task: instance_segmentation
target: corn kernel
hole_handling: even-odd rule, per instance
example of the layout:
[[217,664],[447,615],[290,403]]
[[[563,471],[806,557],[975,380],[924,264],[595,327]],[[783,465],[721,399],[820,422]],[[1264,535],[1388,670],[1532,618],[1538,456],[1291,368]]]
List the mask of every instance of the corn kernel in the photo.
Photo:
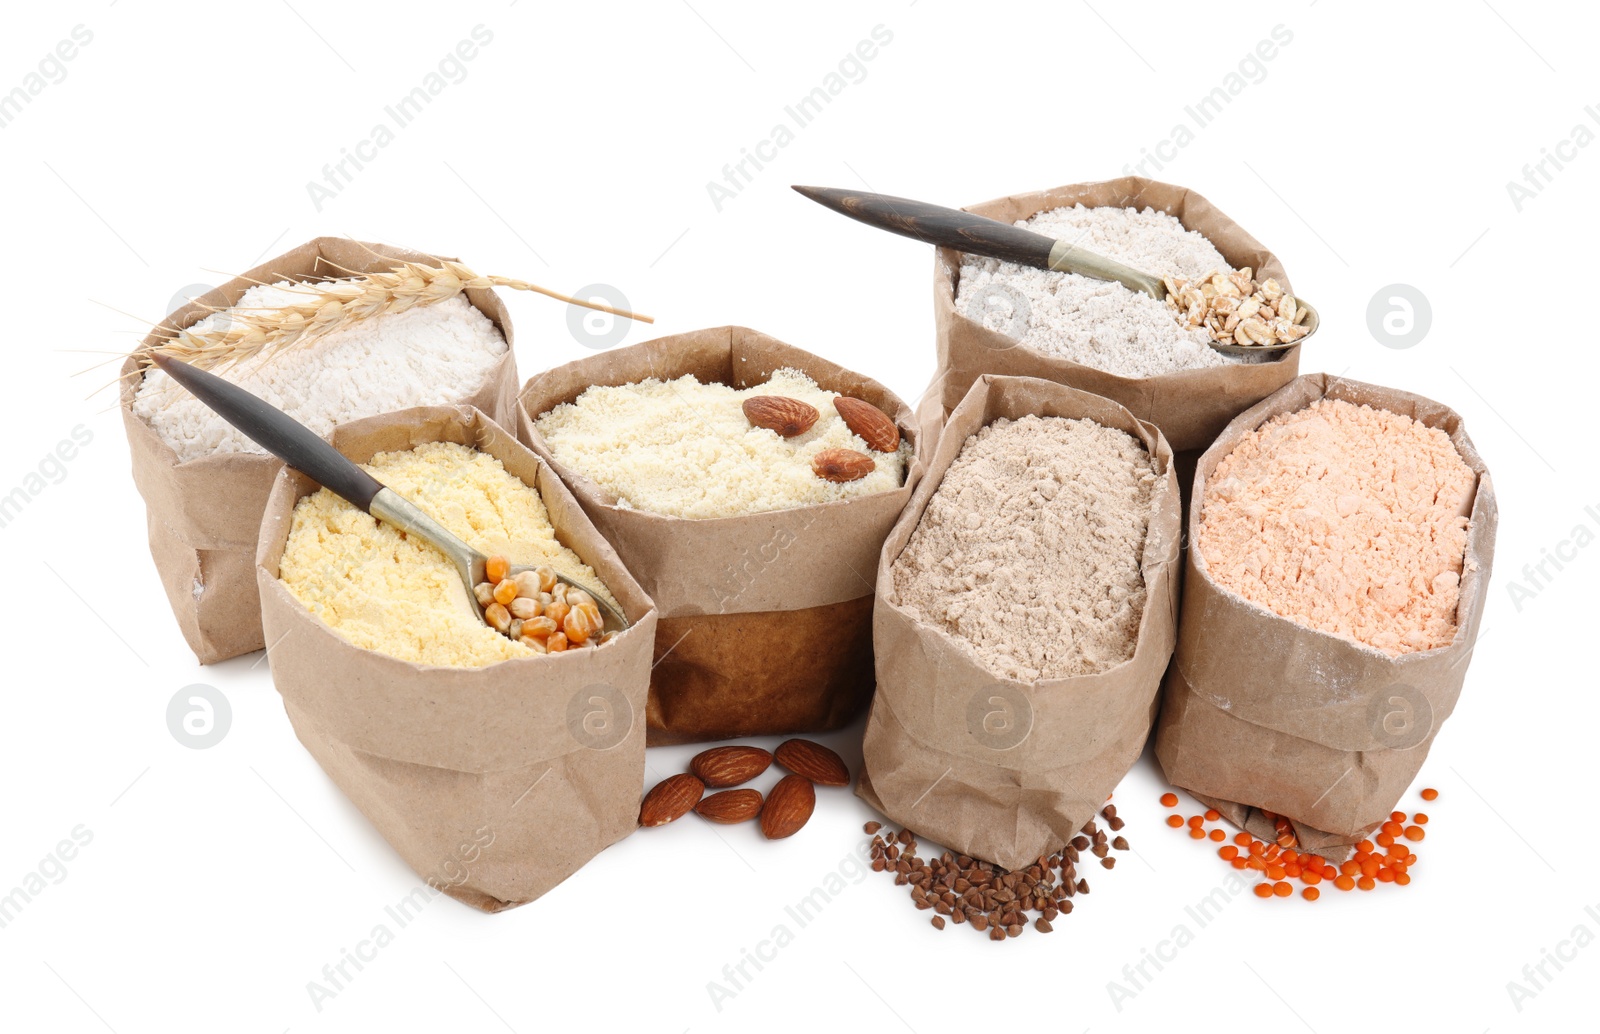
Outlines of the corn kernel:
[[516,581],[518,597],[536,598],[541,591],[539,575],[533,570],[525,570],[511,577]]
[[599,631],[603,623],[597,608],[592,603],[573,607],[563,620],[563,629],[569,642],[579,644],[583,644]]
[[557,632],[560,626],[547,615],[524,620],[522,628],[524,637],[546,637]]
[[506,578],[510,569],[510,563],[507,557],[500,554],[496,554],[487,558],[485,569],[485,578],[492,583],[498,583]]

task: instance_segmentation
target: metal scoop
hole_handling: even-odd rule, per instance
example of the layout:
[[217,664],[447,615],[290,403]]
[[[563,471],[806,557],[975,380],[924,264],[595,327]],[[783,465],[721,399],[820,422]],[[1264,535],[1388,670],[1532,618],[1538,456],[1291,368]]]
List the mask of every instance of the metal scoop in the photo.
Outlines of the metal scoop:
[[[447,556],[459,572],[478,617],[486,626],[493,627],[476,604],[475,587],[485,580],[486,556],[464,542],[407,499],[381,483],[299,422],[256,396],[219,377],[167,356],[153,353],[148,357],[163,371],[252,440],[278,458],[367,513],[425,541]],[[604,620],[603,631],[620,631],[629,627],[628,619],[595,588],[556,572],[557,580],[592,597]],[[511,566],[509,577],[537,568],[528,565]]]
[[[1021,264],[1115,282],[1164,302],[1168,293],[1163,279],[1058,239],[975,214],[918,201],[885,195],[811,186],[793,186],[794,191],[826,207],[874,227],[931,244]],[[1305,342],[1320,326],[1317,310],[1297,295],[1297,304],[1309,310],[1303,325],[1307,333],[1294,342],[1259,345],[1224,344],[1208,337],[1211,347],[1229,355],[1252,355],[1281,352]]]

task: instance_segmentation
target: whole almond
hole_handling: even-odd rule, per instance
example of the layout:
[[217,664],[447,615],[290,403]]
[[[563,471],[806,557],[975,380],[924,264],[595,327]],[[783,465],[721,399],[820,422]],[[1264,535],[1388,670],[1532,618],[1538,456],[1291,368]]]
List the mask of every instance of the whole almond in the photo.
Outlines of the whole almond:
[[840,756],[827,747],[809,740],[796,738],[785,741],[775,751],[775,759],[782,767],[815,783],[826,786],[848,786],[850,782],[849,770]]
[[815,809],[815,788],[809,779],[797,774],[790,774],[781,779],[769,792],[760,814],[760,825],[763,835],[771,841],[791,836],[806,824]]
[[697,814],[710,821],[721,824],[730,824],[742,822],[755,818],[763,810],[763,798],[758,790],[745,788],[726,790],[706,796],[694,809]]
[[739,785],[759,775],[769,767],[774,756],[765,749],[751,746],[734,745],[711,748],[696,755],[689,764],[690,772],[701,780],[707,788],[717,789]]
[[895,452],[901,443],[899,431],[891,419],[875,406],[862,400],[846,396],[838,396],[833,399],[834,407],[849,429],[863,440],[872,450],[880,452]]
[[742,405],[743,412],[752,425],[771,430],[786,438],[793,437],[804,433],[814,425],[820,414],[816,408],[802,401],[772,394],[747,398]]
[[705,788],[700,779],[691,774],[677,774],[661,781],[645,795],[640,812],[640,824],[647,827],[664,825],[684,816],[700,801]]
[[852,482],[873,473],[876,468],[875,461],[869,456],[851,449],[833,448],[820,451],[813,458],[813,471],[817,476],[829,481],[839,483]]

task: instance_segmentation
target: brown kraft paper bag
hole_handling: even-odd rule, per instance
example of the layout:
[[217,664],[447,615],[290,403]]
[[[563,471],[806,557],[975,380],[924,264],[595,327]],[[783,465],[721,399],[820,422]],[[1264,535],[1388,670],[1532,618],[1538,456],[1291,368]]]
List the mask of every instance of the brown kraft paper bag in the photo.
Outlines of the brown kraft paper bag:
[[[180,463],[174,450],[132,411],[132,405],[141,379],[137,355],[156,346],[173,331],[201,321],[212,307],[228,307],[258,282],[310,281],[390,268],[397,261],[437,262],[439,258],[402,248],[327,237],[314,239],[241,275],[173,313],[148,335],[122,367],[121,411],[130,451],[134,481],[145,502],[151,553],[185,640],[203,665],[263,649],[259,602],[253,568],[262,510],[281,464],[274,456],[219,452]],[[507,350],[478,391],[459,402],[476,407],[509,426],[514,422],[517,380],[509,315],[494,291],[467,291],[468,300],[492,320],[507,342]]]
[[[977,377],[987,373],[1040,377],[1110,398],[1160,428],[1176,453],[1205,448],[1232,418],[1293,379],[1298,373],[1300,345],[1285,350],[1277,360],[1176,372],[1148,378],[1128,378],[1038,352],[967,317],[955,304],[962,253],[942,248],[935,253],[934,290],[938,368],[929,393],[941,402],[931,415],[936,419],[956,407]],[[1273,276],[1288,289],[1289,281],[1277,256],[1199,194],[1179,186],[1131,176],[1011,196],[967,207],[968,211],[1011,224],[1046,210],[1077,205],[1152,208],[1176,217],[1187,228],[1203,234],[1234,268],[1251,267],[1261,279]]]
[[[522,393],[522,436],[558,473],[661,610],[648,714],[650,745],[707,741],[741,736],[819,732],[843,727],[860,711],[873,690],[871,618],[878,551],[920,476],[916,424],[908,406],[877,382],[751,329],[721,326],[657,339],[564,365],[529,379]],[[892,417],[913,449],[905,483],[897,490],[840,502],[728,518],[684,519],[619,507],[613,494],[554,459],[532,420],[595,384],[614,385],[690,375],[740,388],[763,383],[785,366],[805,373],[823,388],[863,399]]]
[[1416,776],[1441,725],[1455,707],[1478,634],[1492,568],[1497,508],[1490,474],[1453,409],[1417,395],[1322,374],[1302,376],[1235,419],[1199,460],[1189,512],[1190,527],[1199,530],[1209,476],[1245,435],[1275,416],[1295,412],[1324,397],[1399,413],[1448,433],[1466,465],[1479,475],[1471,512],[1455,639],[1442,648],[1392,657],[1373,647],[1294,623],[1217,585],[1199,548],[1187,550],[1182,623],[1175,657],[1165,682],[1163,708],[1156,736],[1156,755],[1168,779],[1224,813],[1232,822],[1272,841],[1276,834],[1261,809],[1292,820],[1300,847],[1337,856],[1383,822]]
[[287,468],[276,479],[263,517],[256,567],[273,678],[297,737],[335,783],[430,887],[487,912],[531,902],[636,828],[644,761],[644,712],[656,619],[654,606],[554,473],[512,435],[473,407],[417,407],[336,427],[331,442],[353,461],[438,440],[473,446],[499,459],[509,472],[540,492],[558,539],[591,566],[621,605],[632,626],[615,640],[599,647],[511,660],[479,668],[424,666],[356,647],[310,613],[277,579],[295,504],[318,486]]
[[[1161,678],[1173,650],[1176,634],[1181,511],[1171,448],[1156,428],[1110,400],[1041,379],[983,375],[951,415],[916,493],[885,543],[879,565],[873,632],[878,686],[866,728],[858,795],[892,820],[945,847],[1015,870],[1062,848],[1097,812],[1142,751],[1155,716]],[[1087,419],[1132,433],[1151,453],[1158,476],[1141,567],[1147,592],[1133,658],[1101,674],[1023,682],[994,675],[943,630],[920,622],[899,606],[890,569],[911,538],[941,480],[971,435],[1000,417],[1015,419],[1029,414]]]

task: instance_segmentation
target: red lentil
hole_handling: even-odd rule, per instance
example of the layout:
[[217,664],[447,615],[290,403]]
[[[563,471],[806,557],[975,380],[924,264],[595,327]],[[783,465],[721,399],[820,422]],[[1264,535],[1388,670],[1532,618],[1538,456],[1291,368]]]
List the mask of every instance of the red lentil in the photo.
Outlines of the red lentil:
[[[1423,841],[1429,817],[1420,811],[1409,816],[1402,810],[1393,811],[1373,836],[1355,844],[1350,858],[1337,865],[1318,855],[1295,850],[1297,842],[1291,820],[1263,810],[1260,815],[1273,824],[1273,838],[1265,841],[1244,830],[1230,836],[1222,826],[1206,827],[1222,820],[1217,809],[1207,809],[1203,814],[1184,818],[1176,814],[1167,816],[1168,826],[1186,830],[1191,838],[1221,844],[1216,853],[1235,870],[1260,872],[1265,880],[1253,885],[1253,893],[1262,898],[1293,896],[1295,889],[1291,881],[1298,879],[1303,885],[1299,895],[1306,901],[1320,900],[1320,884],[1327,881],[1340,891],[1373,890],[1380,884],[1407,886],[1413,880],[1409,870],[1418,860],[1406,841]],[[1178,804],[1177,794],[1163,794],[1162,803],[1172,808]],[[1422,793],[1424,799],[1436,799],[1438,795],[1432,788]]]

